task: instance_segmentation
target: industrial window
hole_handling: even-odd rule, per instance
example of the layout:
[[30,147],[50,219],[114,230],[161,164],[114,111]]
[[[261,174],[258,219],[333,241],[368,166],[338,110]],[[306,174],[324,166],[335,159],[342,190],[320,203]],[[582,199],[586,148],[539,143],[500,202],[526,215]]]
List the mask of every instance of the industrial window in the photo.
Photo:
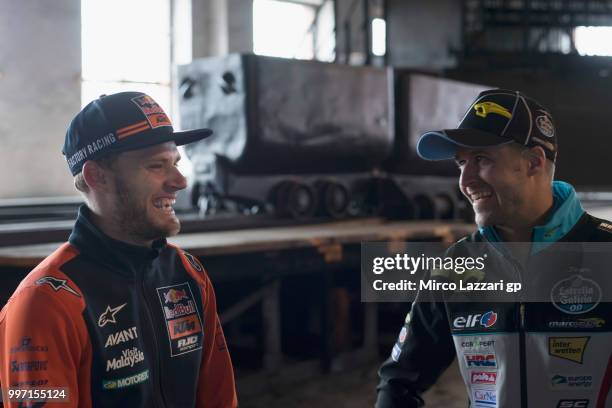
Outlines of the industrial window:
[[334,16],[333,1],[329,0],[253,0],[253,41],[254,53],[261,55],[303,59],[315,59],[325,61],[333,61],[335,54]]
[[81,98],[83,106],[100,95],[128,90],[141,91],[151,95],[172,117],[170,84],[171,73],[170,0],[81,0],[82,26],[82,91]]
[[386,53],[386,23],[384,19],[378,18],[374,18],[371,23],[372,27],[372,38],[371,51],[373,55],[378,56],[384,56]]
[[574,41],[576,50],[580,55],[599,56],[612,56],[612,27],[600,26],[581,26],[574,29]]

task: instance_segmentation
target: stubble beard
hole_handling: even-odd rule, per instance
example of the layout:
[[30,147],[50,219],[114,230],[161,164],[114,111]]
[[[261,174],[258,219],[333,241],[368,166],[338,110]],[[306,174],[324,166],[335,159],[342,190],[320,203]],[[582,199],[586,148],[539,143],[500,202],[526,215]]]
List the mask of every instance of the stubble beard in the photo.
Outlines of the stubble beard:
[[126,234],[139,240],[149,241],[176,235],[180,229],[180,224],[176,216],[173,224],[162,225],[149,218],[146,206],[145,204],[136,200],[132,194],[130,194],[128,186],[121,179],[117,177],[115,181],[116,190],[118,198],[118,205],[115,214],[117,224]]

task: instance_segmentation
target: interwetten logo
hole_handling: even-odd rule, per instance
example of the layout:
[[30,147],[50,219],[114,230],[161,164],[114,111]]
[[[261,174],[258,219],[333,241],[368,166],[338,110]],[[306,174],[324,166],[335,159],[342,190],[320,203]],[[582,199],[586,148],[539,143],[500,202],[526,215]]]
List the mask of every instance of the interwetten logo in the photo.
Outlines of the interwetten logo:
[[577,363],[582,364],[585,351],[590,337],[549,337],[549,355]]

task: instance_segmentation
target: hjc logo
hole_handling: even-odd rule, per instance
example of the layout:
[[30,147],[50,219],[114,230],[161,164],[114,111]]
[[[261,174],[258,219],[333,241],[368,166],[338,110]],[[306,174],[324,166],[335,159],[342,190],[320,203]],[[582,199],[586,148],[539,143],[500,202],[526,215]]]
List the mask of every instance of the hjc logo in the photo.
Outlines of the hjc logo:
[[198,338],[197,334],[196,336],[192,336],[182,339],[181,338],[178,342],[178,347],[181,348],[192,345],[196,344],[198,339]]

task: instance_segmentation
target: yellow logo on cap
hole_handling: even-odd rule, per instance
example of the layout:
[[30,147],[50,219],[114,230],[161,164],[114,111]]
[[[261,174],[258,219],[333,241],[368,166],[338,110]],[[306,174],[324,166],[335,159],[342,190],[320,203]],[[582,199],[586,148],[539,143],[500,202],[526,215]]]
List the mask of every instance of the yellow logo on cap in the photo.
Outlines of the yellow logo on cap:
[[490,113],[494,113],[505,117],[511,120],[512,115],[507,109],[500,105],[493,102],[481,102],[483,103],[478,103],[473,106],[476,112],[476,115],[485,118]]

